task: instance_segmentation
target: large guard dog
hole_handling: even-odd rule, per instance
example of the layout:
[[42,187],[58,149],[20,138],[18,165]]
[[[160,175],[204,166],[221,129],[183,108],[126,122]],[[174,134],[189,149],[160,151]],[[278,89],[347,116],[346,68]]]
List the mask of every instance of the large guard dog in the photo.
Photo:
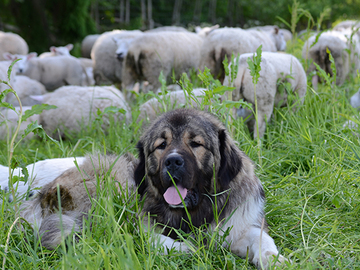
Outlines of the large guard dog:
[[[132,191],[136,183],[138,192],[144,201],[143,216],[151,218],[153,223],[162,224],[163,234],[159,235],[162,245],[182,251],[190,250],[184,242],[175,241],[177,235],[172,228],[179,229],[191,233],[189,222],[196,228],[206,224],[213,230],[220,227],[223,232],[232,227],[225,241],[233,253],[245,258],[248,250],[249,259],[259,268],[263,265],[266,269],[276,255],[281,262],[285,259],[279,254],[273,240],[267,233],[267,226],[264,220],[264,191],[260,182],[254,173],[253,163],[243,152],[239,150],[221,122],[214,116],[201,111],[186,109],[180,109],[163,114],[153,123],[141,138],[137,146],[139,151],[139,161],[134,160],[129,154],[118,158],[101,156],[98,160],[89,157],[79,166],[80,172],[75,168],[66,171],[52,182],[43,187],[35,199],[27,202],[23,205],[21,215],[36,227],[42,237],[41,243],[49,248],[55,248],[61,241],[61,236],[70,234],[73,228],[80,231],[83,217],[87,215],[91,205],[87,192],[92,196],[96,197],[96,175],[104,175],[110,168],[115,181]],[[62,218],[58,214],[58,189],[61,194]],[[217,214],[220,225],[216,222],[214,210],[215,201]],[[62,220],[63,233],[58,228]],[[84,187],[85,182],[88,192]],[[145,218],[144,224],[148,224]],[[185,210],[189,213],[188,217]]]
[[[134,174],[139,194],[145,197],[143,213],[149,213],[154,216],[157,223],[164,224],[164,229],[163,244],[181,250],[187,250],[183,243],[175,242],[176,234],[171,228],[181,229],[186,232],[190,232],[188,216],[185,207],[189,213],[192,225],[198,227],[206,223],[214,230],[217,225],[214,216],[215,199],[220,222],[224,222],[230,216],[229,220],[223,225],[222,230],[233,227],[226,239],[232,251],[241,257],[245,257],[249,248],[249,258],[260,269],[260,258],[263,265],[266,269],[274,256],[278,256],[278,252],[273,240],[267,233],[267,225],[264,221],[264,192],[261,183],[254,173],[254,167],[252,162],[243,152],[239,150],[221,122],[214,116],[201,111],[185,109],[179,109],[160,116],[150,127],[141,138],[137,146],[139,150],[139,163]],[[279,256],[278,260],[283,261],[285,257]]]

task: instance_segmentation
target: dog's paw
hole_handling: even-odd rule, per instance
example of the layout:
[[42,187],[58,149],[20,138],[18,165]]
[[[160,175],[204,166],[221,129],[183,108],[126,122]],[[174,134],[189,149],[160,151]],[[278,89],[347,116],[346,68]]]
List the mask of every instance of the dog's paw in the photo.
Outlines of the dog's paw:
[[270,251],[266,251],[264,255],[261,256],[261,262],[259,256],[254,256],[253,261],[253,262],[259,270],[260,269],[269,269],[271,265],[272,266],[275,266],[275,269],[278,269],[278,267],[285,266],[285,262],[292,262],[280,254]]
[[169,237],[162,235],[155,234],[155,235],[151,237],[151,240],[153,244],[156,248],[162,249],[162,253],[166,255],[168,254],[170,250],[174,249],[175,251],[187,253],[187,252],[191,252],[191,250],[189,246],[191,244],[181,241],[176,241]]

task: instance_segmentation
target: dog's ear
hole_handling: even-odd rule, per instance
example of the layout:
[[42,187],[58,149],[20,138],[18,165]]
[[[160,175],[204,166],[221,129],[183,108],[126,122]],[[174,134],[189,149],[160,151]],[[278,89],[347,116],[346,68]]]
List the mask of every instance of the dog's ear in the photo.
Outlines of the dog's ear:
[[239,151],[236,146],[231,140],[225,129],[221,129],[219,133],[219,146],[220,154],[221,158],[219,171],[217,177],[218,180],[222,187],[226,189],[231,181],[235,178],[240,171],[242,167],[242,161],[240,156]]
[[138,193],[141,195],[143,195],[147,187],[147,181],[145,175],[145,160],[144,149],[143,145],[141,141],[139,141],[136,147],[137,147],[139,154],[139,162],[135,169],[134,174],[134,178],[136,185],[138,189]]

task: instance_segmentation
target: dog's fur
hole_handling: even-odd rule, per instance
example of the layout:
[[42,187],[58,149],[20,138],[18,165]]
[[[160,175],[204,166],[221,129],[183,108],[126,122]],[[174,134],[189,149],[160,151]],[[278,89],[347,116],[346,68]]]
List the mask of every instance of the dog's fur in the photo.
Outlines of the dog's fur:
[[[67,170],[54,180],[45,185],[34,199],[23,203],[21,207],[20,215],[32,225],[37,233],[41,236],[41,241],[42,245],[52,250],[59,245],[63,237],[66,237],[74,231],[81,231],[83,220],[87,215],[91,207],[91,197],[95,197],[97,191],[96,188],[99,183],[101,188],[104,181],[113,179],[118,182],[119,192],[127,188],[130,193],[135,192],[135,183],[133,179],[133,173],[136,162],[135,158],[129,154],[119,156],[109,156],[95,155],[87,156],[79,167],[79,169],[75,167]],[[62,214],[60,218],[58,212],[60,204]],[[58,203],[58,190],[61,201]]]
[[[39,228],[42,245],[52,249],[61,242],[60,220],[58,212],[58,190],[60,191],[62,212],[62,225],[65,236],[81,228],[82,218],[87,215],[91,206],[91,202],[84,187],[84,182],[91,196],[96,196],[96,175],[104,175],[110,168],[111,164],[116,162],[111,171],[114,178],[123,187],[128,186],[131,193],[134,189],[136,183],[137,191],[145,203],[141,214],[144,215],[144,225],[148,224],[147,216],[151,218],[151,224],[157,223],[163,230],[163,235],[158,235],[163,246],[181,251],[189,251],[187,243],[175,241],[177,235],[172,228],[191,232],[189,221],[195,228],[207,224],[209,229],[214,230],[221,228],[220,234],[231,228],[225,242],[234,253],[245,258],[248,252],[249,258],[259,269],[262,265],[267,268],[274,256],[278,256],[278,252],[273,240],[267,233],[267,225],[264,219],[264,191],[259,179],[255,176],[253,163],[243,152],[239,150],[221,122],[211,114],[191,109],[179,109],[162,115],[151,125],[138,142],[139,161],[134,160],[131,156],[121,156],[117,161],[115,157],[87,158],[80,167],[80,173],[76,168],[68,170],[43,188],[35,199],[24,204],[20,215]],[[180,194],[171,193],[175,196],[182,198],[180,203],[169,202],[168,189],[174,190],[174,182]],[[216,222],[214,210],[215,200],[219,223]],[[184,210],[186,205],[191,221]],[[278,260],[284,261],[280,254]]]
[[[135,178],[139,194],[145,197],[143,213],[149,213],[153,216],[156,222],[164,225],[164,234],[169,236],[164,243],[170,247],[174,247],[172,238],[177,238],[172,228],[181,229],[186,232],[190,232],[189,219],[184,208],[179,205],[171,205],[167,203],[164,194],[174,184],[188,190],[187,194],[181,203],[186,205],[193,226],[198,227],[204,224],[209,224],[212,229],[217,228],[213,208],[216,198],[217,212],[221,224],[228,220],[222,227],[223,233],[228,228],[233,227],[226,239],[232,251],[241,257],[245,257],[249,247],[249,257],[256,266],[260,268],[260,257],[264,266],[268,267],[272,255],[278,256],[278,252],[273,240],[267,233],[267,225],[264,221],[264,191],[260,182],[254,173],[254,167],[252,162],[243,152],[239,150],[221,122],[215,117],[207,113],[195,110],[181,109],[166,113],[158,118],[141,138],[138,144],[140,162],[135,171]],[[176,244],[177,249],[186,250],[186,247]],[[262,222],[265,223],[262,231]]]

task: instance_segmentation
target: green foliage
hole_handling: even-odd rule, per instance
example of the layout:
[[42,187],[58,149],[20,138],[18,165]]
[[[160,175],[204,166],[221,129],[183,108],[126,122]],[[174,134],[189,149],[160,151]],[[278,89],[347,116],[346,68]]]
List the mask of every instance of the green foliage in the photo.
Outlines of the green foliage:
[[256,54],[253,55],[253,59],[249,58],[247,59],[248,67],[250,71],[250,74],[252,77],[253,84],[256,85],[258,81],[260,76],[261,66],[261,61],[262,45],[260,45],[258,49],[257,47]]

